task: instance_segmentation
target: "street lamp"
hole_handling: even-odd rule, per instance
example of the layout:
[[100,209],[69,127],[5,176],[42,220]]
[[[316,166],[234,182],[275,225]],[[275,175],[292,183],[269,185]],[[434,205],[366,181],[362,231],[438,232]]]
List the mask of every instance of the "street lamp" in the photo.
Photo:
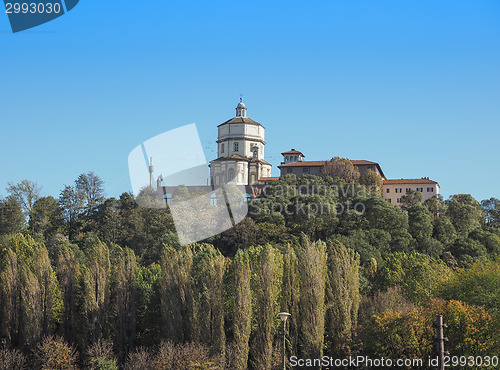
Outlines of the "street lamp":
[[288,317],[292,315],[291,314],[286,312],[279,312],[278,315],[282,321],[283,323],[283,370],[286,370],[286,342],[285,344],[286,336],[286,330],[285,332],[286,322]]

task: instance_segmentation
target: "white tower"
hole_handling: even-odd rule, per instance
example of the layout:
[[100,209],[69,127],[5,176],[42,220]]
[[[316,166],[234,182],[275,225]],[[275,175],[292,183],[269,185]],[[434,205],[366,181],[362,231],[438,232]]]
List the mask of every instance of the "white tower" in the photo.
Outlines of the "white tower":
[[258,183],[259,177],[271,177],[271,166],[268,162],[264,160],[264,148],[265,144],[264,137],[265,128],[259,123],[251,119],[246,116],[247,108],[240,97],[240,101],[236,108],[236,116],[218,126],[218,158],[210,162],[212,185],[219,186],[229,182],[238,185],[250,185]]

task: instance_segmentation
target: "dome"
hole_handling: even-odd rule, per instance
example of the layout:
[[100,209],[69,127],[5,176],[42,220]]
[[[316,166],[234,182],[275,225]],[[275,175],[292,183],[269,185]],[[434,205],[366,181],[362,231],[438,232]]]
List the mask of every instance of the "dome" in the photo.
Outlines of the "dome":
[[237,108],[246,108],[245,104],[244,104],[241,100],[237,106]]

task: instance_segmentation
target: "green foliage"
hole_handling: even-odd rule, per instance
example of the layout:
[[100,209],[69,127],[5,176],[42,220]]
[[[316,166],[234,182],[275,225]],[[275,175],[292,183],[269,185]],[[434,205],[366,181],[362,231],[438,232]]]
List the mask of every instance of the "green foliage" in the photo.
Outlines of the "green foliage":
[[466,236],[472,229],[480,226],[484,221],[484,214],[480,205],[470,194],[459,194],[455,195],[452,195],[446,203],[447,205],[446,215],[448,216],[458,232]]
[[323,352],[325,321],[325,292],[327,272],[327,263],[326,244],[320,241],[316,242],[311,242],[305,237],[304,237],[297,251],[299,264],[299,269],[301,276],[300,280],[299,327],[299,341],[300,355],[306,358],[321,358]]
[[442,261],[434,259],[424,254],[414,252],[410,253],[395,253],[386,258],[384,267],[378,270],[378,283],[380,288],[384,289],[390,286],[400,285],[406,297],[413,302],[425,302],[435,295],[438,288],[451,277],[452,271]]
[[22,232],[25,227],[25,218],[23,214],[22,209],[17,200],[13,199],[7,200],[0,200],[0,235],[5,235],[17,233]]
[[277,271],[281,265],[280,260],[277,261],[276,250],[268,244],[267,246],[258,249],[258,255],[253,272],[254,287],[253,294],[255,298],[255,307],[253,320],[254,326],[251,355],[251,362],[254,368],[264,369],[271,368],[273,353],[273,340],[275,333],[275,328],[277,309],[277,303],[282,271]]
[[406,192],[406,194],[401,197],[401,208],[405,210],[409,210],[413,207],[422,204],[422,193],[416,191],[411,189],[408,189],[410,190]]
[[325,325],[328,353],[335,353],[339,355],[347,354],[348,349],[343,347],[351,340],[351,331],[357,324],[358,312],[360,300],[359,285],[359,269],[360,259],[358,254],[351,250],[347,250],[344,245],[338,243],[334,244],[329,244],[327,249],[328,259],[327,265],[328,267],[326,288],[325,305],[326,314]]
[[251,278],[251,274],[248,254],[241,249],[236,255],[233,263],[234,269],[233,294],[234,300],[234,307],[233,322],[234,330],[233,355],[232,364],[235,370],[242,370],[246,369],[248,365],[249,345],[251,330],[252,304],[252,295],[250,283]]
[[472,305],[484,307],[486,309],[496,315],[500,314],[500,263],[496,262],[484,261],[486,262],[477,262],[470,266],[458,270],[451,279],[444,283],[440,290],[440,295],[444,298],[450,300],[458,300]]
[[322,176],[330,176],[334,178],[337,177],[342,179],[347,182],[359,181],[360,174],[357,168],[349,159],[337,157],[333,157],[330,161],[326,161],[322,171]]

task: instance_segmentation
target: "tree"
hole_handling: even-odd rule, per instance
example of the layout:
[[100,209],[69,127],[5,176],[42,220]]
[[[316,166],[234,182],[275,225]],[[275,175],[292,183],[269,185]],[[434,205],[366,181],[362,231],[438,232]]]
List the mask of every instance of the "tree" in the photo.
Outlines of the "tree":
[[84,199],[82,193],[78,192],[73,186],[66,185],[60,194],[59,198],[59,202],[63,210],[63,214],[65,218],[68,223],[69,229],[69,236],[71,237],[75,236],[78,220],[81,215],[82,215],[84,207]]
[[486,216],[486,225],[496,228],[500,228],[500,200],[493,197],[487,200],[483,200],[481,203],[482,208]]
[[126,354],[133,348],[136,331],[136,272],[137,266],[135,254],[131,249],[116,246],[113,250],[112,257],[112,263],[110,281],[110,319],[113,328],[112,333],[113,341],[119,358],[124,359]]
[[45,240],[49,239],[51,235],[58,231],[58,230],[63,224],[62,209],[56,199],[50,196],[48,197],[42,197],[35,202],[29,216],[29,228],[32,235],[37,235],[41,237]]
[[349,183],[350,182],[358,181],[360,177],[360,174],[358,169],[349,159],[337,157],[333,157],[330,161],[326,161],[322,171],[322,176],[330,176],[334,178],[338,177],[344,180]]
[[300,299],[299,340],[299,345],[301,356],[305,358],[321,358],[323,351],[325,320],[325,289],[327,272],[326,265],[327,261],[326,246],[324,242],[311,242],[304,237],[298,250],[299,270],[301,274],[300,287]]
[[484,214],[480,204],[469,194],[459,194],[457,195],[452,195],[447,202],[447,206],[446,215],[448,216],[458,232],[466,236],[473,228],[478,227],[484,222]]
[[250,283],[251,277],[251,273],[248,258],[248,254],[240,249],[236,254],[233,263],[234,272],[233,291],[234,302],[233,313],[234,339],[233,350],[234,358],[232,359],[235,370],[246,370],[248,365],[249,345],[249,341],[251,332],[252,302],[252,296]]
[[79,304],[81,311],[81,317],[83,321],[83,332],[80,338],[85,343],[92,343],[102,337],[106,337],[109,331],[108,316],[109,310],[110,292],[109,288],[110,282],[110,257],[108,247],[97,239],[91,241],[86,251],[87,263],[82,269],[82,275],[80,292],[80,299],[83,301]]
[[252,354],[252,362],[255,369],[271,369],[273,350],[273,345],[274,331],[276,319],[276,303],[278,291],[278,281],[281,277],[276,270],[279,265],[275,258],[275,249],[271,246],[267,244],[264,248],[259,248],[260,252],[257,258],[257,268],[254,285],[255,283],[254,295],[255,299],[254,322],[256,329],[253,337]]
[[41,192],[41,188],[36,183],[26,179],[16,184],[9,182],[6,189],[9,195],[7,199],[15,199],[19,204],[22,208],[25,216],[28,217],[32,209],[33,205],[40,197]]
[[62,307],[61,296],[56,277],[51,265],[46,248],[41,244],[35,242],[31,237],[25,237],[18,234],[10,237],[1,251],[0,288],[1,314],[0,329],[2,337],[6,338],[9,344],[22,348],[35,345],[43,335],[48,335],[53,333],[60,318]]
[[[193,271],[194,289],[197,298],[196,303],[197,325],[199,328],[199,341],[212,346],[215,352],[223,356],[225,352],[224,310],[223,289],[223,280],[225,269],[225,260],[221,253],[209,244],[194,245],[199,248],[193,259]],[[187,321],[192,319],[186,316]]]
[[360,177],[360,183],[367,186],[372,187],[380,194],[382,194],[383,186],[383,179],[378,173],[371,169],[368,169],[367,172]]
[[281,311],[290,313],[291,315],[287,320],[289,329],[290,347],[290,353],[297,353],[299,328],[298,329],[299,315],[300,285],[299,263],[295,249],[288,245],[285,250],[283,256],[283,263],[282,298]]
[[22,209],[17,200],[13,199],[8,199],[6,200],[0,200],[0,235],[19,233],[24,229],[25,225],[25,218],[22,212]]
[[41,341],[36,348],[35,355],[40,370],[58,370],[77,369],[77,353],[75,349],[68,344],[66,342],[62,337],[56,337],[48,336]]
[[405,210],[409,210],[412,207],[418,204],[422,204],[422,193],[418,192],[414,190],[410,189],[406,194],[401,197],[401,208]]
[[103,202],[104,198],[104,187],[103,189],[104,181],[93,172],[89,172],[86,174],[81,174],[75,181],[75,186],[76,192],[81,193],[85,203],[84,207],[85,207],[87,215],[89,215],[95,210],[97,206]]
[[469,266],[459,269],[457,273],[440,288],[440,296],[446,299],[460,301],[472,305],[483,307],[497,316],[500,312],[500,263],[487,261],[479,261]]
[[377,277],[379,288],[384,289],[390,286],[401,286],[406,298],[415,303],[424,302],[436,295],[441,285],[451,277],[452,271],[440,260],[432,258],[427,255],[415,252],[409,253],[394,253],[386,258],[384,267],[378,270]]
[[331,352],[340,355],[345,355],[348,350],[341,347],[348,345],[351,338],[351,331],[357,324],[357,319],[360,300],[359,285],[359,269],[360,259],[358,254],[351,250],[348,251],[345,246],[340,243],[330,243],[327,249],[328,259],[328,266],[325,301],[326,311],[325,326],[327,345]]

